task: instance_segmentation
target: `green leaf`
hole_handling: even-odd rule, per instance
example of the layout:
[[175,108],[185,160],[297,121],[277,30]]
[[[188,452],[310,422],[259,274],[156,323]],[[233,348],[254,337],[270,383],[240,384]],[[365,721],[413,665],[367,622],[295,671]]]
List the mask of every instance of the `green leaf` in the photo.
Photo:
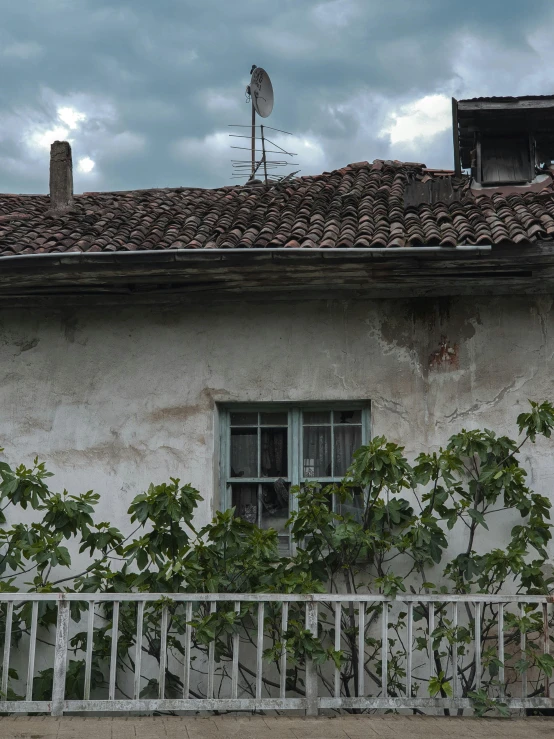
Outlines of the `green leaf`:
[[136,561],[138,566],[141,571],[147,566],[148,562],[148,557],[147,552],[143,549],[139,549],[137,555]]
[[549,679],[552,675],[554,667],[554,657],[549,654],[535,654],[535,660],[537,664],[544,672]]
[[438,676],[432,676],[429,681],[428,688],[430,696],[434,697],[442,692],[447,696],[451,698],[453,694],[451,685],[445,677],[444,672],[441,671]]
[[487,525],[483,514],[479,511],[473,508],[467,511],[470,517],[479,524],[483,526],[488,531],[488,525]]

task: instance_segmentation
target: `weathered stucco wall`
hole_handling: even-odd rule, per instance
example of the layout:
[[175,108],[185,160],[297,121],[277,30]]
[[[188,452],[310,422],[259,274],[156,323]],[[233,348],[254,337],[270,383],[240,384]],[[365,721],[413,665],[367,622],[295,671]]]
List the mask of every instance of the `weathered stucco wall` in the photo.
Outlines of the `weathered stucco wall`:
[[[405,444],[409,455],[441,443],[456,430],[484,425],[514,435],[516,418],[528,399],[554,399],[554,300],[549,297],[508,297],[504,298],[337,302],[244,303],[156,308],[152,307],[0,310],[0,392],[1,398],[0,443],[9,462],[26,461],[38,454],[56,475],[52,485],[75,492],[93,489],[103,496],[102,518],[123,526],[129,501],[150,483],[176,476],[198,487],[209,503],[201,510],[202,521],[208,520],[217,501],[217,403],[227,401],[287,401],[362,399],[372,400],[372,432]],[[532,484],[542,493],[553,494],[554,456],[546,443],[526,449]]]

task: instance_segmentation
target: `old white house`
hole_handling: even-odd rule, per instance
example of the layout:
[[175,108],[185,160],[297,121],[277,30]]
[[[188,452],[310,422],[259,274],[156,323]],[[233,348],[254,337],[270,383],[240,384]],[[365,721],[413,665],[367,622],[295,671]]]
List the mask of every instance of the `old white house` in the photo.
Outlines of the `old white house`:
[[[392,161],[359,162],[335,171],[267,186],[260,183],[206,190],[188,188],[73,194],[69,146],[53,144],[50,195],[0,195],[0,353],[1,396],[0,443],[10,461],[26,461],[38,454],[56,475],[56,485],[76,492],[91,488],[102,494],[102,518],[120,524],[131,499],[149,483],[177,476],[196,485],[206,500],[200,516],[206,522],[216,508],[234,505],[243,517],[279,529],[285,549],[290,485],[309,478],[331,480],[342,477],[354,450],[371,435],[383,434],[405,445],[408,454],[437,445],[457,429],[484,425],[514,433],[515,419],[528,399],[554,399],[554,186],[552,168],[554,98],[464,100],[455,107],[457,171],[436,171],[421,164]],[[554,461],[538,446],[532,449],[533,486],[549,494],[554,480]]]
[[[290,486],[306,480],[334,481],[343,477],[355,450],[372,436],[383,435],[405,446],[408,457],[437,447],[462,428],[488,427],[512,435],[528,400],[554,400],[554,96],[453,101],[455,170],[432,170],[422,164],[391,161],[359,162],[322,175],[208,190],[190,188],[73,194],[71,152],[66,141],[52,144],[49,195],[0,195],[0,445],[12,465],[39,456],[55,474],[52,489],[100,493],[100,518],[128,531],[128,504],[151,483],[177,477],[201,490],[198,524],[208,523],[216,509],[234,507],[241,517],[278,531],[283,553],[291,547],[285,523],[295,503]],[[351,581],[332,592],[173,593],[162,601],[154,592],[78,592],[0,592],[0,712],[265,710],[457,710],[489,708],[505,697],[512,709],[552,708],[552,603],[546,594],[440,592],[425,580],[417,593],[357,592],[350,562]],[[552,497],[554,470],[551,448],[540,442],[523,448],[532,489]],[[321,633],[336,661],[317,664],[307,649],[291,668],[295,627],[303,640]],[[494,509],[494,523],[478,546],[502,547],[519,512]],[[234,622],[219,652],[193,617]],[[461,542],[449,531],[454,553]]]

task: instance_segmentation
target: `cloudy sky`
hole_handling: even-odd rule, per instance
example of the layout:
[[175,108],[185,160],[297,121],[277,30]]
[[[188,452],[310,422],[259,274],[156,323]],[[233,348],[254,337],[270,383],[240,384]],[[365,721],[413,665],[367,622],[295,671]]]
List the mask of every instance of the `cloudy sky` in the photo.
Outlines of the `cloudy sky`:
[[73,147],[76,192],[173,186],[217,186],[231,183],[231,160],[237,155],[230,147],[228,124],[249,123],[249,110],[244,93],[252,63],[266,68],[272,77],[276,104],[268,125],[294,132],[285,145],[298,154],[296,168],[309,175],[357,161],[390,158],[425,162],[428,166],[452,167],[451,96],[554,94],[553,1],[545,0],[127,0],[2,0],[2,27],[0,31],[0,190],[6,192],[46,192],[50,142],[67,138]]

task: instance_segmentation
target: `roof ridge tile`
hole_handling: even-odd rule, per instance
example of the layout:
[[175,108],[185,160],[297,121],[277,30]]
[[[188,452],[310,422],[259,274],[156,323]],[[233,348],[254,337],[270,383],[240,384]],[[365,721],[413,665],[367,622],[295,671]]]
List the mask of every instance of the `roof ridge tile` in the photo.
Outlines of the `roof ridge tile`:
[[[257,186],[237,185],[208,189],[184,187],[85,193],[76,196],[75,207],[62,215],[49,210],[49,197],[45,195],[0,195],[0,255],[77,251],[125,251],[151,249],[203,249],[249,247],[299,248],[415,246],[423,244],[453,246],[457,243],[522,243],[543,239],[554,240],[554,183],[541,191],[512,193],[471,191],[469,177],[456,178],[452,170],[431,168],[421,163],[377,159],[350,163],[341,168],[315,175],[295,177],[283,185]],[[452,178],[455,196],[453,201],[426,202],[424,198],[404,204],[407,183],[427,183]]]

